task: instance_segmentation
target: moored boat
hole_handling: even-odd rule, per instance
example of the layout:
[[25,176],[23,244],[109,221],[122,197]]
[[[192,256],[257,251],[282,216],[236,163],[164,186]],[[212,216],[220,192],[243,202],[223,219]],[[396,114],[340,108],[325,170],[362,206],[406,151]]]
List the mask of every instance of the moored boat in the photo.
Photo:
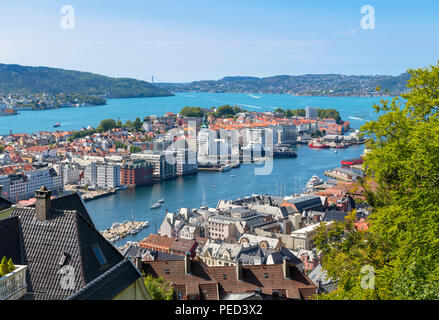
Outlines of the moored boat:
[[330,147],[326,144],[320,139],[314,139],[307,145],[311,148],[319,148],[326,149]]

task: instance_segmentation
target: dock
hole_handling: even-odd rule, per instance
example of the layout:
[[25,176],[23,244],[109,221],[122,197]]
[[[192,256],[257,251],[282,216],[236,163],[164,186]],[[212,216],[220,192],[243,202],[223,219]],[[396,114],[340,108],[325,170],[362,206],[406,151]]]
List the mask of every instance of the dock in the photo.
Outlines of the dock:
[[138,233],[143,229],[149,226],[149,221],[127,221],[120,224],[115,222],[112,227],[106,230],[101,232],[101,233],[108,241],[113,242],[126,237],[129,235],[133,235]]

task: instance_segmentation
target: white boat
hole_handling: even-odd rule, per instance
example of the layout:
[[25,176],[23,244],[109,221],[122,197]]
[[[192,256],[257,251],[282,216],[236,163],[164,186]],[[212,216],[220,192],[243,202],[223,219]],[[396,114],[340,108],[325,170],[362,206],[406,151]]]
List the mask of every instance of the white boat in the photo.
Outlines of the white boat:
[[334,153],[337,153],[337,150],[334,150]]
[[164,203],[165,201],[163,198],[158,201],[160,203]]
[[309,192],[314,191],[315,187],[324,183],[322,179],[315,175],[313,175],[311,179],[307,182],[305,189],[306,192]]
[[257,96],[249,94],[247,94],[251,97],[257,99],[261,99],[262,97],[261,96]]
[[120,226],[120,223],[116,222],[114,222],[111,227],[111,229],[113,229]]
[[150,225],[148,221],[145,221],[142,225],[143,228],[145,228],[149,226]]
[[158,202],[156,203],[149,208],[153,209],[157,209],[161,207],[161,204]]

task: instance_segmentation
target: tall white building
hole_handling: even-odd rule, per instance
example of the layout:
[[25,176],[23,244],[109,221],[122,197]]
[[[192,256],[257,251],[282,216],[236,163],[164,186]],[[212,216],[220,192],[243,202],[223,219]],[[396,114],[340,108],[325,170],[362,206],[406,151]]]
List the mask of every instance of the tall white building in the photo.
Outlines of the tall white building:
[[98,165],[97,168],[97,187],[108,189],[111,188],[115,188],[120,186],[120,169],[121,169],[119,165]]
[[85,168],[84,173],[84,177],[81,184],[90,186],[94,188],[97,186],[97,166],[96,162],[92,162]]
[[311,119],[316,119],[318,118],[318,114],[319,108],[310,107],[306,107],[306,118]]

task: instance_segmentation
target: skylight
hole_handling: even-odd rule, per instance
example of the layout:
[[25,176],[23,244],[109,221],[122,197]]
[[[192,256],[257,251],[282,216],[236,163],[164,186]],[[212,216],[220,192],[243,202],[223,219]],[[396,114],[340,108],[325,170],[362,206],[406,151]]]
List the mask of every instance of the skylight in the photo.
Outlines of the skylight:
[[101,266],[103,266],[107,264],[108,262],[103,253],[99,245],[97,244],[96,244],[92,246],[92,249],[97,259]]

